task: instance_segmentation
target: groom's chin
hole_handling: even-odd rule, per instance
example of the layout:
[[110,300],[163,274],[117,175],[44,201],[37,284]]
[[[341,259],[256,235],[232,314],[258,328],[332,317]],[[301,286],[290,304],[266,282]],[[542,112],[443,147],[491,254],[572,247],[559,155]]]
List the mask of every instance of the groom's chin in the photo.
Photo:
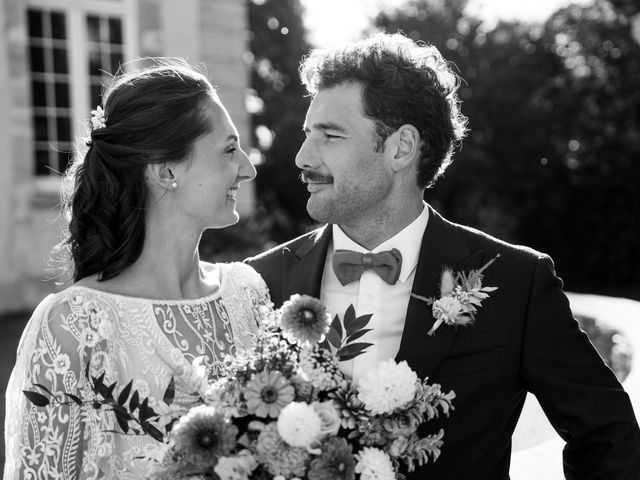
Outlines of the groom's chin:
[[326,204],[326,202],[321,202],[313,198],[313,195],[311,195],[308,200],[306,206],[307,212],[312,219],[318,222],[323,223],[333,223],[332,220],[333,214],[332,216],[331,210]]

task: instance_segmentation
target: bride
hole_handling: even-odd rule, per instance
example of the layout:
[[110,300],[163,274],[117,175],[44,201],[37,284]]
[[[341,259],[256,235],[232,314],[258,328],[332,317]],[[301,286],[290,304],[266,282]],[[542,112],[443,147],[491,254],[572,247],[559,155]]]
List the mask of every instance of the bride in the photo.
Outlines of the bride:
[[161,60],[154,66],[116,76],[103,95],[103,108],[94,109],[87,153],[68,170],[69,192],[62,198],[69,236],[60,244],[68,256],[74,284],[59,293],[47,296],[36,309],[21,338],[16,363],[7,388],[6,450],[5,479],[111,479],[143,477],[146,466],[139,458],[153,449],[157,442],[147,435],[123,434],[110,411],[83,405],[54,403],[38,408],[25,397],[23,390],[38,390],[36,383],[55,393],[67,392],[87,400],[94,396],[88,376],[105,374],[104,383],[122,387],[131,381],[142,399],[148,395],[150,407],[162,397],[173,377],[176,387],[176,398],[186,402],[199,385],[195,364],[203,362],[214,377],[224,358],[251,342],[261,306],[269,304],[266,285],[252,268],[241,263],[211,264],[200,261],[197,248],[203,229],[226,227],[237,222],[236,197],[240,183],[253,179],[256,171],[241,148],[236,128],[208,79],[183,61]]

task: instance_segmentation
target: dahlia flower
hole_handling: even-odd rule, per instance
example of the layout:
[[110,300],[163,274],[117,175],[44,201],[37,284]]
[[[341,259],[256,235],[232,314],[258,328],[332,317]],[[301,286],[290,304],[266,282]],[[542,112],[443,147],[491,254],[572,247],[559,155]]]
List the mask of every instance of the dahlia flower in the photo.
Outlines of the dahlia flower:
[[358,461],[355,467],[355,472],[360,474],[360,480],[395,480],[395,473],[390,458],[386,453],[376,448],[366,447],[356,456]]
[[364,377],[360,379],[358,387],[358,399],[362,401],[367,409],[376,414],[389,413],[405,405],[415,397],[416,389],[417,375],[408,365],[405,360],[397,364],[393,359],[377,363],[376,367],[367,372]]
[[280,325],[284,332],[286,337],[292,341],[300,344],[308,342],[315,343],[321,342],[329,329],[331,318],[323,304],[316,298],[309,296],[296,294],[283,304],[280,310]]
[[307,447],[317,440],[321,431],[321,419],[312,406],[302,402],[292,402],[285,406],[282,410],[277,420],[277,430],[283,440],[293,447]]
[[310,480],[354,480],[355,476],[355,459],[352,453],[352,448],[345,438],[333,437],[322,443],[320,456],[311,461],[309,471],[306,477]]
[[278,432],[276,422],[272,422],[263,429],[259,436],[256,448],[260,462],[266,465],[269,472],[273,475],[281,475],[285,477],[297,476],[302,478],[305,474],[306,468],[306,463],[309,455],[305,448],[293,447],[286,443],[280,436]]
[[237,427],[225,421],[222,415],[213,407],[201,405],[193,408],[172,427],[171,438],[175,444],[177,449],[183,453],[186,460],[196,466],[203,467],[213,467],[220,457],[229,455],[236,445]]

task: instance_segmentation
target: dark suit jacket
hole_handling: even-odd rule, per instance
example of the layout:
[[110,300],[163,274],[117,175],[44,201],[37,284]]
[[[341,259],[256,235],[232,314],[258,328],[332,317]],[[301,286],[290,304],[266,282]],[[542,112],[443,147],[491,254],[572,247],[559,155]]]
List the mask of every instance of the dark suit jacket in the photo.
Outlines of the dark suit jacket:
[[[428,225],[424,235],[412,292],[425,297],[439,296],[439,281],[444,265],[460,271],[479,268],[499,253],[501,257],[485,271],[484,285],[499,287],[482,303],[473,326],[457,329],[443,325],[430,337],[427,332],[434,322],[430,306],[414,298],[410,299],[397,361],[406,360],[421,378],[429,377],[432,383],[440,383],[444,391],[456,391],[452,416],[427,423],[424,433],[436,433],[440,427],[445,429],[444,444],[440,458],[409,475],[409,479],[508,480],[512,435],[528,391],[534,393],[558,434],[567,442],[563,452],[565,477],[572,480],[640,480],[640,432],[628,397],[611,371],[603,362],[573,317],[550,258],[533,250],[507,244],[478,231],[448,222],[431,209]],[[264,277],[276,307],[296,292],[319,297],[325,259],[331,236],[331,228],[326,226],[246,261]]]

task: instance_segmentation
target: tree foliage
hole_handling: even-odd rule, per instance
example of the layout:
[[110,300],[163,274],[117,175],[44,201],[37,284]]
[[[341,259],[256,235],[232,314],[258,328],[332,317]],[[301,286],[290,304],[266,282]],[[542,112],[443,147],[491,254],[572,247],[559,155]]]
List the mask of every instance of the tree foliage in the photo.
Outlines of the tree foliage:
[[446,175],[426,196],[453,219],[476,226],[509,241],[527,244],[551,254],[569,288],[606,291],[640,283],[640,197],[635,193],[640,180],[640,171],[634,164],[640,157],[640,47],[631,34],[631,17],[639,12],[631,0],[598,0],[588,5],[571,5],[556,12],[543,26],[501,22],[488,32],[479,21],[464,15],[465,0],[450,2],[416,0],[393,12],[383,13],[376,20],[376,26],[390,32],[401,30],[413,38],[435,44],[457,67],[464,82],[460,92],[463,102],[463,111],[470,119],[470,134]]
[[263,108],[253,116],[254,129],[265,127],[269,129],[273,138],[271,145],[260,145],[265,162],[259,167],[257,184],[260,200],[270,213],[283,208],[293,220],[282,225],[274,233],[282,241],[299,231],[298,224],[305,219],[306,191],[298,179],[298,170],[294,164],[295,156],[304,139],[302,127],[309,101],[304,87],[299,79],[298,69],[301,58],[309,53],[310,47],[305,38],[305,32],[302,22],[302,7],[299,0],[249,0],[250,49],[253,57],[251,67],[251,85],[263,103]]

